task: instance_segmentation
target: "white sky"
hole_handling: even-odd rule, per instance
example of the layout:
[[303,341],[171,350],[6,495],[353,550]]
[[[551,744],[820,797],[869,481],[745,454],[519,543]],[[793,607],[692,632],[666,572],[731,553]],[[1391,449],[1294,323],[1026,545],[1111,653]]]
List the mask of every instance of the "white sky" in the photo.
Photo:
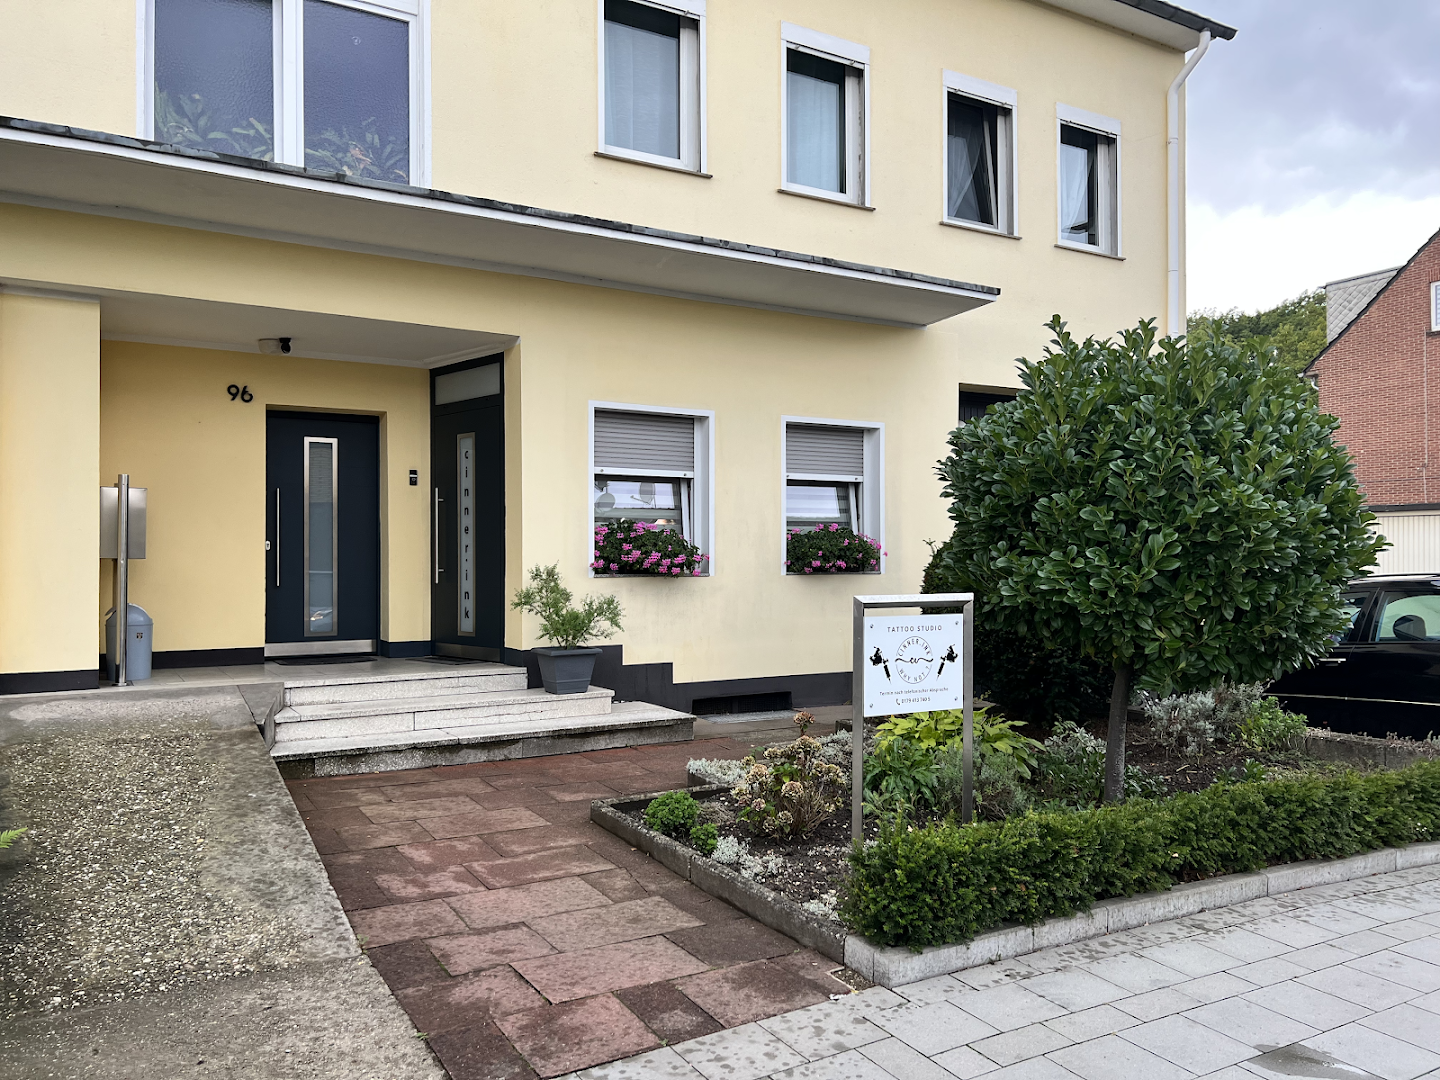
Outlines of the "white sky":
[[1188,83],[1188,303],[1191,308],[1259,310],[1331,280],[1402,264],[1440,225],[1440,0],[1191,0],[1186,5],[1239,29],[1234,41],[1216,40]]

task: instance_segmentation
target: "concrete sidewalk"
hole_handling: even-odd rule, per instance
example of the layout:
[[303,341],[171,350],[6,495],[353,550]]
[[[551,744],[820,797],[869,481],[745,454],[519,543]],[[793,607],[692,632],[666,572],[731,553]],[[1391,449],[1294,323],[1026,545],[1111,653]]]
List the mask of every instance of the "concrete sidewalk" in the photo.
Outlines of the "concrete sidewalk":
[[30,832],[0,859],[0,1078],[85,1077],[205,1077],[439,1080],[443,1072],[360,950],[291,800],[254,726],[266,707],[264,687],[231,685],[0,699],[0,828],[25,825]]
[[1189,1080],[1253,1080],[1257,1077],[1377,1078],[1392,1080],[1440,1079],[1440,867],[1425,867],[1266,898],[889,990],[877,988],[576,1073],[564,1080],[968,1080]]

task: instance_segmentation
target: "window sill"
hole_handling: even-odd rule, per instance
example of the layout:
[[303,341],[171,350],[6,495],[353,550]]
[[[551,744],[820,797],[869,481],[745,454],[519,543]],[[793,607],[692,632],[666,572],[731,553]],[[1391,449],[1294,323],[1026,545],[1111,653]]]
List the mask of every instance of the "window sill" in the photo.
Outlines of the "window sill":
[[1058,242],[1053,246],[1059,249],[1097,256],[1118,261],[1125,261],[1125,257],[1107,252],[1093,247]]
[[781,576],[801,578],[837,578],[867,576],[881,576],[884,572],[880,570],[870,570],[871,571],[848,572],[824,572],[807,574],[802,572],[783,571]]
[[674,580],[693,579],[698,578],[705,579],[713,576],[709,571],[698,575],[683,573],[678,575],[670,574],[655,574],[633,573],[620,574],[616,573],[597,573],[592,571],[590,575],[591,579],[607,579],[611,580],[630,579],[651,579]]
[[867,211],[875,211],[875,206],[859,203],[841,194],[831,195],[819,191],[782,186],[778,189],[779,193]]
[[594,156],[605,159],[643,165],[706,179],[713,178],[713,174],[707,173],[678,164],[673,164],[636,155],[627,154],[611,150],[595,151]]
[[997,228],[956,219],[941,218],[940,225],[968,230],[1014,240],[1022,239],[1019,234],[1006,232]]

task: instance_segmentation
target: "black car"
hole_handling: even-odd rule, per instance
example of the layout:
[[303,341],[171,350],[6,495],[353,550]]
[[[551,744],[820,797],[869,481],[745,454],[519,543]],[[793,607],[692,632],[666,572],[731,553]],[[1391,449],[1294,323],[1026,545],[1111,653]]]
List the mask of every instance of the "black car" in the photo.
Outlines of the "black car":
[[1345,595],[1352,612],[1352,625],[1330,653],[1311,668],[1289,673],[1269,688],[1286,709],[1305,714],[1313,726],[1327,726],[1334,730],[1383,737],[1392,733],[1417,740],[1440,734],[1440,575],[1371,576],[1354,582]]

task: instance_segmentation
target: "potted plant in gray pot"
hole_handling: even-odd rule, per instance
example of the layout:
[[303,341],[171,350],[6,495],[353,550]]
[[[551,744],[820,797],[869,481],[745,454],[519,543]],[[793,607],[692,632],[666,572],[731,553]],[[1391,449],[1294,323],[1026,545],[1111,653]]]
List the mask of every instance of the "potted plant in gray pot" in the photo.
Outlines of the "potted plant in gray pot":
[[544,688],[551,694],[575,694],[587,691],[600,648],[584,647],[591,639],[611,637],[621,626],[622,611],[615,595],[587,596],[577,608],[572,602],[573,594],[561,584],[557,564],[546,567],[535,566],[529,571],[530,584],[518,591],[511,607],[540,617],[539,636],[551,642],[553,647],[535,649]]

